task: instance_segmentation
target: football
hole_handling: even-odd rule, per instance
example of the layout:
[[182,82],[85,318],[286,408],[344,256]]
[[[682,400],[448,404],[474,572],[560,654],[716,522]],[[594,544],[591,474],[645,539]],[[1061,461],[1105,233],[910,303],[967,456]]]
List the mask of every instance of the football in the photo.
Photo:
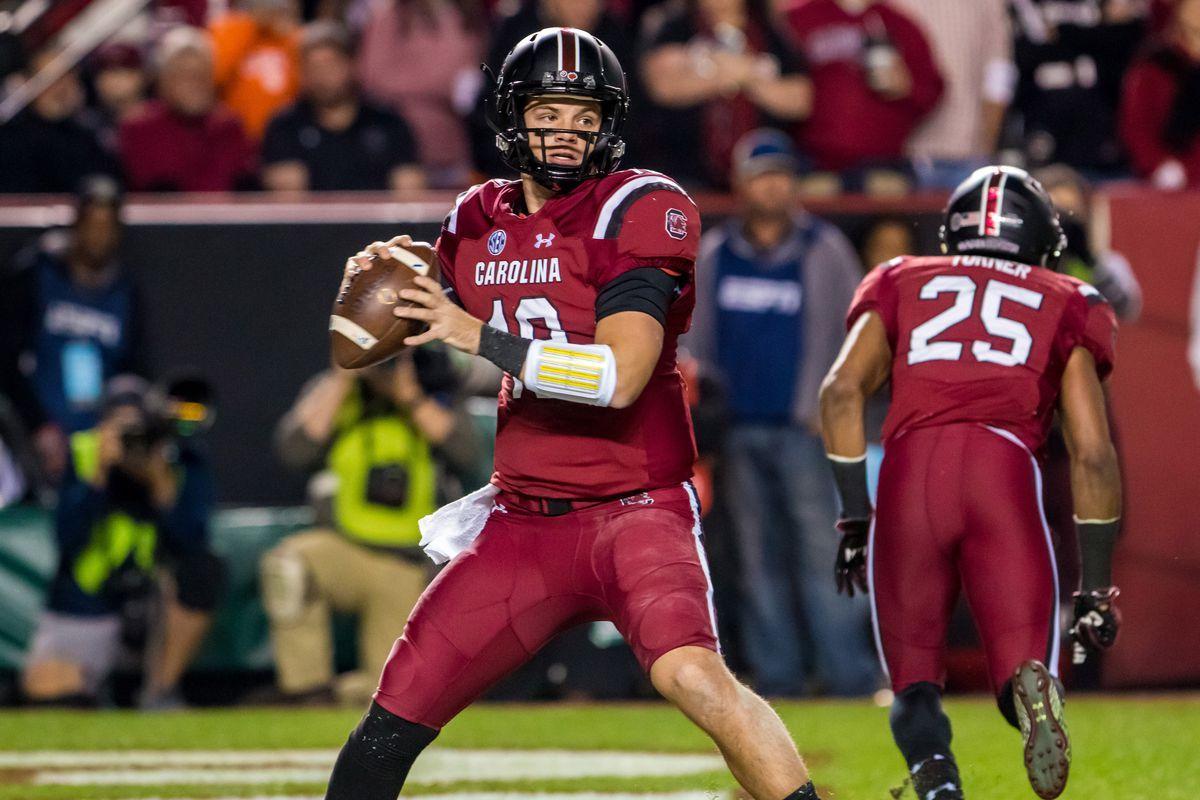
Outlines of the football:
[[342,368],[355,369],[378,364],[405,349],[404,338],[423,332],[426,327],[423,322],[395,317],[394,308],[414,305],[400,298],[400,292],[407,288],[417,288],[413,281],[419,274],[437,280],[439,276],[436,256],[428,243],[416,242],[408,248],[392,247],[392,258],[372,257],[371,268],[343,280],[333,304],[329,325],[334,362]]

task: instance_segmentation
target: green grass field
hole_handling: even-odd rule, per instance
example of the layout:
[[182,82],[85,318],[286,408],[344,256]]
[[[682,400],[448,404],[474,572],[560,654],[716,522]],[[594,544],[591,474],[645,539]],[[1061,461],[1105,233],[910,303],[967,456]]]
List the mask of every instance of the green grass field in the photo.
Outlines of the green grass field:
[[[359,716],[354,711],[213,710],[149,716],[126,712],[12,712],[0,714],[0,755],[7,757],[0,771],[0,800],[253,797],[319,797],[324,785],[313,779],[268,783],[134,784],[39,785],[36,751],[71,751],[53,755],[68,766],[78,751],[206,750],[221,751],[336,749]],[[1063,797],[1078,800],[1194,800],[1200,796],[1200,695],[1166,695],[1134,698],[1094,697],[1074,699],[1067,708],[1075,755],[1069,788]],[[558,705],[541,706],[481,705],[468,711],[446,728],[435,749],[550,749],[680,753],[713,753],[706,738],[666,705]],[[890,800],[889,788],[901,785],[905,771],[889,737],[886,711],[863,702],[778,703],[779,711],[798,742],[825,797],[840,800]],[[959,699],[948,702],[968,797],[977,800],[1032,798],[1021,767],[1019,736],[1005,725],[988,699]],[[682,775],[591,778],[527,778],[497,781],[466,774],[406,786],[406,795],[502,791],[515,795],[549,792],[663,793],[691,790],[728,798],[735,785],[724,769]],[[123,768],[114,762],[106,770]]]

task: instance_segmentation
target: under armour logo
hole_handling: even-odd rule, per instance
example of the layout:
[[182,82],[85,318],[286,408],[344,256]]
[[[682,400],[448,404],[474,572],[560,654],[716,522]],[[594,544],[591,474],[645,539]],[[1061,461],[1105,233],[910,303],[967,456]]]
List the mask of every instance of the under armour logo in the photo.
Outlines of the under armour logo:
[[556,233],[551,233],[547,234],[537,233],[536,236],[534,247],[539,249],[545,247],[550,247],[553,243]]

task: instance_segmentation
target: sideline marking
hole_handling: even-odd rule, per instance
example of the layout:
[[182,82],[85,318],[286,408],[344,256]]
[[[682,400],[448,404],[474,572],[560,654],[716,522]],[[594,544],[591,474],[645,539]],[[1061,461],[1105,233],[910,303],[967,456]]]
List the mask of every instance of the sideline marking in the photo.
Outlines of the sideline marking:
[[[0,753],[0,766],[37,771],[31,782],[40,785],[86,785],[223,784],[250,785],[280,782],[325,783],[337,754],[334,750],[296,750],[288,751],[121,751],[68,753],[60,752]],[[724,769],[723,759],[715,755],[666,753],[542,750],[464,750],[448,749],[430,750],[415,764],[410,779],[415,783],[448,783],[462,780],[465,774],[476,780],[509,780],[599,777],[678,776]]]

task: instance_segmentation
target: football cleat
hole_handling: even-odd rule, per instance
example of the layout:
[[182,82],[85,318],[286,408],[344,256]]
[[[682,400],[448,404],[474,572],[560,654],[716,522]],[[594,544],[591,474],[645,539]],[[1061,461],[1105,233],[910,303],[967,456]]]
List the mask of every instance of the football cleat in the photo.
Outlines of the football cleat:
[[937,755],[923,761],[910,770],[913,789],[920,800],[963,800],[964,796],[956,763],[952,756]]
[[1045,800],[1056,798],[1064,791],[1067,782],[1071,757],[1070,741],[1063,714],[1061,693],[1057,683],[1043,664],[1035,660],[1023,662],[1016,670],[1013,679],[1013,698],[1024,746],[1024,760],[1029,781],[1036,794]]

